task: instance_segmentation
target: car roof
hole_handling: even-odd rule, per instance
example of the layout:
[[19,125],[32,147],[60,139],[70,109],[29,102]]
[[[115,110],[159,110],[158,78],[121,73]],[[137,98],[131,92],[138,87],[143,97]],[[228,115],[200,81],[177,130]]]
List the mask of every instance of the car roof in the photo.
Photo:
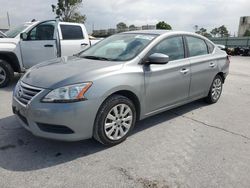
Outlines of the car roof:
[[202,37],[202,36],[195,33],[183,31],[167,30],[135,30],[137,31],[133,31],[123,32],[129,34],[129,33],[136,34],[147,34],[158,35],[169,34],[190,35]]
[[149,34],[160,35],[171,32],[171,30],[137,30],[133,31],[123,32],[125,33],[140,34]]
[[135,30],[137,31],[133,31],[123,32],[126,34],[144,34],[159,35],[157,36],[164,35],[190,35],[196,37],[201,38],[203,39],[212,42],[207,38],[205,37],[195,33],[191,32],[182,31],[166,30]]

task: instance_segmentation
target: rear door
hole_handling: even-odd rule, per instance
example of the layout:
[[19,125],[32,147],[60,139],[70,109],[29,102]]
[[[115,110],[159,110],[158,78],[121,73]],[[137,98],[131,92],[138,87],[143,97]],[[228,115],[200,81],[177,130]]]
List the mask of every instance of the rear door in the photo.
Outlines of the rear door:
[[190,97],[194,98],[198,98],[203,96],[206,95],[214,78],[217,73],[217,62],[216,57],[212,56],[213,49],[211,45],[211,43],[209,47],[208,45],[204,39],[192,36],[186,36],[186,38],[189,54],[191,66],[191,71],[192,75],[191,78],[190,93]]
[[72,56],[72,55],[80,52],[81,51],[82,51],[90,46],[90,44],[86,29],[85,28],[82,24],[66,23],[60,23],[59,26],[59,31],[61,47],[61,55],[64,56]]
[[190,65],[189,61],[185,57],[185,50],[183,38],[182,36],[174,36],[176,37],[167,38],[162,41],[151,50],[150,54],[156,53],[160,53],[165,54],[169,56],[170,60],[167,64],[161,65],[157,65],[151,64],[150,66],[146,65],[144,67],[145,79],[146,97],[146,113],[149,114],[166,107],[173,105],[182,101],[184,101],[188,98],[190,82]]
[[27,34],[28,35],[26,40],[21,40],[20,42],[23,64],[25,68],[29,68],[43,61],[49,60],[57,57],[56,34],[55,28],[56,22],[54,21],[47,21],[39,24],[30,30]]

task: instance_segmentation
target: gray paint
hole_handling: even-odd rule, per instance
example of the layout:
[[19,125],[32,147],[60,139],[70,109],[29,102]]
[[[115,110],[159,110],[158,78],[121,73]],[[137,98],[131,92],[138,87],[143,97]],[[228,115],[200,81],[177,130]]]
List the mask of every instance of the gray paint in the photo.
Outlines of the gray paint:
[[[215,48],[212,54],[198,56],[170,62],[164,65],[146,65],[142,63],[144,57],[148,54],[149,50],[165,38],[177,35],[189,35],[198,37],[208,41],[208,39],[195,34],[184,32],[163,31],[160,30],[156,31],[139,31],[131,33],[145,33],[158,34],[159,36],[152,42],[135,58],[130,61],[125,62],[99,61],[86,59],[82,59],[75,57],[68,57],[52,60],[44,64],[37,65],[24,75],[21,81],[34,87],[44,88],[44,90],[37,96],[25,107],[20,104],[14,97],[12,105],[22,110],[31,125],[29,129],[33,134],[44,137],[61,140],[77,140],[86,139],[92,137],[93,128],[94,122],[98,109],[106,98],[117,91],[126,90],[135,94],[139,100],[141,109],[140,120],[158,113],[207,96],[210,86],[215,75],[221,72],[227,75],[229,67],[227,60],[227,54],[222,50]],[[92,81],[93,85],[85,95],[88,100],[69,104],[40,103],[40,100],[51,90],[59,87],[77,83],[85,82]],[[68,126],[77,133],[69,135],[52,134],[46,133],[39,130],[35,122],[49,123]],[[214,64],[213,68],[209,64]],[[182,72],[184,68],[187,72]]]

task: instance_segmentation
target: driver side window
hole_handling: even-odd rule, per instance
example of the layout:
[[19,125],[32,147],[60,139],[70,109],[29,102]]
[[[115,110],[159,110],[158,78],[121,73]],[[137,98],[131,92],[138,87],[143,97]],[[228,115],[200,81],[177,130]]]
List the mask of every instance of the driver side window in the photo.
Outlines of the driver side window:
[[54,21],[50,21],[48,22],[44,22],[38,25],[31,30],[28,34],[28,36],[27,40],[54,40],[54,33],[55,27],[55,23]]
[[162,41],[156,46],[153,48],[151,54],[156,53],[161,53],[169,56],[169,60],[171,61],[185,58],[185,54],[183,40],[181,36],[177,36],[179,37],[174,37],[168,38]]

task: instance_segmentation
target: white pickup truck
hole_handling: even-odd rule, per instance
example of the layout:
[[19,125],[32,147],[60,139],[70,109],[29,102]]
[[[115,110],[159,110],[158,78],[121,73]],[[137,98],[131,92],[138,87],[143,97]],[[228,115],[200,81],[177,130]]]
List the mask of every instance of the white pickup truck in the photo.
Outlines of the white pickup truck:
[[[83,24],[63,22],[59,22],[55,20],[46,20],[48,21],[37,22],[39,21],[25,23],[5,33],[6,38],[0,38],[0,88],[7,86],[14,76],[14,72],[20,73],[41,62],[51,59],[63,56],[71,56],[87,48],[91,45],[88,34],[84,25]],[[96,40],[93,42],[97,42]]]

